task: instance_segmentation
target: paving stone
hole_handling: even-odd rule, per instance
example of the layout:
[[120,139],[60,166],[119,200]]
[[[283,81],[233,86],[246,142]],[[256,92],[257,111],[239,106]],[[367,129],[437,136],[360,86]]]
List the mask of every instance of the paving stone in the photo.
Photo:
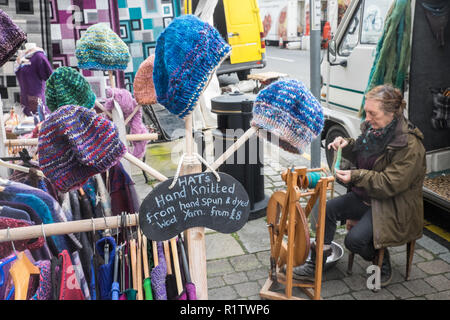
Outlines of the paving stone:
[[233,272],[234,272],[234,270],[228,259],[218,259],[220,260],[207,261],[207,273],[209,277],[221,276],[228,273]]
[[446,273],[445,275],[449,280],[450,278],[450,272],[448,273]]
[[253,280],[267,279],[269,274],[269,268],[265,267],[263,268],[258,269],[254,270],[251,270],[246,272],[248,279],[252,281]]
[[223,276],[223,279],[226,284],[229,285],[246,282],[249,280],[245,272],[237,272],[235,273],[230,273]]
[[366,278],[360,275],[351,275],[353,276],[349,276],[342,279],[347,285],[351,290],[355,291],[359,291],[367,288],[366,284],[367,280]]
[[332,268],[323,273],[323,281],[335,280],[339,280],[344,278],[345,276],[345,274],[339,269],[335,267]]
[[419,254],[422,257],[426,260],[430,260],[434,259],[434,255],[428,251],[423,249],[415,249],[415,253]]
[[448,249],[440,244],[434,240],[426,236],[423,236],[423,237],[417,240],[416,243],[434,254],[448,253]]
[[239,298],[238,294],[232,286],[226,286],[224,287],[216,288],[208,290],[208,299],[211,300],[234,300]]
[[218,276],[220,277],[208,277],[207,281],[208,283],[208,289],[211,289],[225,286],[225,283],[222,277]]
[[329,280],[331,281],[326,281],[322,283],[321,297],[325,298],[340,295],[347,293],[350,291],[349,287],[346,285],[344,281],[340,280]]
[[245,253],[242,248],[240,244],[229,234],[215,233],[210,234],[206,234],[205,238],[206,248],[206,256],[207,260],[212,260],[216,259],[242,255]]
[[372,292],[374,291],[368,289],[356,292],[353,292],[352,295],[354,297],[358,300],[395,300],[395,296],[389,291],[383,288],[376,292]]
[[446,254],[441,254],[440,253],[439,258],[450,264],[450,253],[444,253]]
[[450,264],[449,264],[442,260],[435,260],[431,261],[423,262],[417,264],[418,267],[425,272],[429,274],[438,274],[448,272],[450,271]]
[[247,283],[242,283],[234,285],[234,288],[239,296],[242,297],[247,297],[259,294],[261,288],[258,282],[245,282]]
[[255,256],[256,255],[248,254],[250,255],[246,255],[235,257],[233,257],[229,259],[230,263],[233,267],[235,271],[246,271],[254,269],[261,267],[261,264]]
[[270,266],[270,250],[266,251],[256,253],[257,260],[258,259],[261,263],[262,265],[266,266]]
[[432,286],[439,291],[441,291],[450,290],[450,282],[447,278],[446,276],[442,275],[435,275],[437,276],[433,276],[423,279]]
[[267,227],[267,223],[264,216],[261,218],[257,219],[247,222],[241,230],[237,231],[237,234],[241,242],[247,252],[252,253],[263,251],[270,250],[270,240],[269,233]]
[[257,295],[248,297],[248,300],[262,300],[259,294]]
[[326,299],[329,300],[355,300],[355,299],[352,295],[348,294],[344,294],[346,295],[341,295],[328,298]]
[[390,291],[396,298],[401,299],[407,299],[415,296],[414,295],[411,291],[409,291],[403,284],[397,283],[399,284],[390,284],[386,289]]
[[424,297],[429,300],[450,300],[450,290],[442,292],[427,295]]
[[[411,280],[420,279],[425,277],[428,276],[422,269],[417,266],[417,264],[413,264],[411,267],[409,278],[409,280]],[[402,267],[397,267],[397,269],[400,273],[403,280],[406,274],[406,266]],[[424,263],[426,262],[421,262]]]
[[[401,253],[393,254],[391,256],[391,263],[396,266],[399,267],[406,267],[406,252]],[[413,262],[416,263],[425,261],[425,259],[419,255],[414,253]]]
[[422,296],[436,292],[436,289],[435,289],[422,279],[416,279],[418,280],[413,280],[404,282],[404,286],[407,288],[417,296]]

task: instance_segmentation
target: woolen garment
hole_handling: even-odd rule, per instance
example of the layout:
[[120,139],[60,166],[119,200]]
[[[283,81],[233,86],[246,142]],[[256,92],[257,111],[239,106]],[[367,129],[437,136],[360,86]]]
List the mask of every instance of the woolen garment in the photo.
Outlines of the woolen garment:
[[113,237],[105,237],[96,242],[96,254],[104,258],[104,249],[106,244],[109,244],[109,250],[108,263],[101,264],[97,271],[98,276],[97,277],[101,300],[111,300],[111,292],[113,280],[114,270],[114,264],[116,247],[116,243]]
[[[395,130],[395,137],[387,146],[384,152],[376,160],[372,170],[358,169],[351,171],[351,182],[354,186],[364,188],[371,199],[373,226],[373,237],[374,247],[378,249],[383,247],[398,246],[420,238],[423,232],[423,197],[422,188],[426,170],[425,149],[423,145],[423,135],[419,129],[402,116],[399,120]],[[355,139],[347,139],[349,143],[342,151],[343,157],[354,163],[356,155],[353,151]]]
[[[44,244],[44,237],[40,237],[36,239],[33,239],[14,241],[14,247],[17,252],[22,251],[26,249],[32,250],[41,248]],[[5,229],[9,228],[11,229],[21,227],[25,227],[32,226],[35,224],[30,221],[9,218],[5,217],[0,217],[0,229]],[[0,244],[0,258],[4,258],[14,252],[11,242],[4,242]]]
[[52,296],[51,275],[51,263],[48,259],[43,261],[38,261],[34,264],[40,269],[39,285],[35,293],[31,298],[31,300],[50,300]]
[[276,144],[283,149],[294,154],[302,154],[304,150],[312,141],[316,137],[321,133],[324,125],[324,118],[321,104],[301,81],[293,79],[282,79],[271,84],[259,92],[255,100],[253,110],[253,117],[251,121],[251,126],[260,129],[259,135]]
[[70,105],[60,107],[43,122],[39,134],[38,142],[39,164],[46,177],[51,180],[59,191],[64,192],[80,188],[91,177],[107,170],[118,162],[127,151],[126,147],[119,137],[119,133],[115,124],[93,111],[80,106]]
[[108,71],[117,70],[125,70],[127,67],[130,60],[130,55],[128,46],[125,43],[106,23],[98,23],[89,27],[83,35],[77,42],[76,47],[75,54],[78,60],[78,66],[80,69]]
[[166,286],[167,266],[163,249],[163,245],[162,242],[158,242],[157,245],[158,256],[158,260],[159,264],[152,269],[151,274],[152,283],[151,284],[153,291],[155,300],[167,300],[168,298],[167,293]]
[[18,27],[4,11],[0,9],[0,68],[12,57],[26,40],[27,38],[26,34]]
[[[142,118],[142,108],[138,104],[129,91],[124,89],[118,88],[107,88],[106,93],[107,99],[105,104],[105,108],[110,111],[114,109],[114,101],[116,101],[120,107],[123,113],[124,119],[126,119],[134,112],[137,107],[138,109],[127,125],[130,129],[129,132],[131,134],[144,134],[148,133],[148,129],[144,124]],[[138,158],[143,158],[146,151],[146,146],[149,140],[145,140],[141,141],[132,141],[132,150],[129,152],[134,156]]]
[[[54,242],[52,237],[46,237],[46,241],[44,247],[39,250],[35,250],[32,254],[36,261],[41,260],[46,260],[50,259],[51,255],[55,256],[59,253],[57,248]],[[15,202],[7,201],[0,200],[0,205],[5,206],[9,206],[16,209],[24,211],[30,216],[30,221],[33,221],[37,225],[41,225],[42,221],[41,219],[34,209],[29,206],[19,202]]]
[[95,104],[96,96],[94,92],[93,92],[89,83],[80,72],[73,68],[63,66],[55,70],[46,83],[46,88],[45,92],[48,108],[53,112],[60,107],[68,105],[77,105],[89,109],[93,108]]
[[85,300],[82,290],[75,273],[75,269],[72,263],[71,258],[67,250],[63,250],[59,255],[59,258],[63,260],[60,265],[61,269],[60,275],[61,275],[59,283],[59,291],[58,300]]
[[18,209],[13,208],[8,206],[2,206],[0,209],[0,217],[4,217],[9,218],[23,220],[31,221],[29,214],[25,211]]
[[46,83],[47,79],[51,76],[53,69],[44,51],[37,48],[25,54],[24,58],[30,61],[29,63],[23,64],[16,64],[15,73],[20,89],[20,103],[22,104],[25,115],[30,116],[38,113],[38,99],[41,99],[42,103],[46,105],[45,93]]
[[139,202],[137,193],[135,188],[135,184],[123,167],[121,163],[119,163],[112,167],[109,171],[108,189],[110,193],[111,203],[111,210],[113,216],[119,215],[123,212],[133,214],[139,211]]
[[153,79],[153,70],[155,55],[151,54],[147,59],[142,62],[137,71],[133,85],[134,96],[137,102],[141,105],[149,105],[156,104],[157,102],[156,94]]
[[169,111],[182,119],[192,112],[196,106],[201,95],[206,88],[213,74],[223,61],[231,52],[231,48],[225,41],[214,27],[193,15],[184,15],[174,19],[158,38],[156,44],[153,74],[153,79],[158,102]]

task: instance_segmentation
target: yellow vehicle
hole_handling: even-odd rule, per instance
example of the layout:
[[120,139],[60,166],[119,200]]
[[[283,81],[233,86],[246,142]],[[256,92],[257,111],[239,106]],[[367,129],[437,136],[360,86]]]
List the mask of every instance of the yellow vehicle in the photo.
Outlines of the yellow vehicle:
[[217,75],[226,74],[230,74],[236,72],[240,80],[246,80],[252,68],[263,68],[266,66],[265,53],[265,46],[264,31],[257,0],[219,0],[215,9],[213,19],[214,25],[219,32],[232,48],[232,53],[230,57],[221,64],[217,71]]

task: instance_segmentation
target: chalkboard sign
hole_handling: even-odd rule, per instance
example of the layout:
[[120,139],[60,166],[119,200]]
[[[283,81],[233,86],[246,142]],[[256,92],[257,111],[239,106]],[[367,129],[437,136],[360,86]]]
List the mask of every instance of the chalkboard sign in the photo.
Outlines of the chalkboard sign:
[[174,179],[170,179],[159,184],[146,197],[139,208],[139,221],[141,229],[148,239],[156,241],[162,241],[167,240],[192,227],[206,227],[222,233],[230,233],[240,230],[248,220],[250,209],[250,203],[248,195],[242,184],[230,175],[219,172],[220,182],[213,173],[202,173],[180,176],[173,188],[169,189]]

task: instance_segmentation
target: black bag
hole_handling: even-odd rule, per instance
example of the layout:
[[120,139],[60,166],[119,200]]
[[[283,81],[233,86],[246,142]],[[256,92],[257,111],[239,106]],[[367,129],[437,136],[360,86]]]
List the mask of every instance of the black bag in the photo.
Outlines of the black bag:
[[450,128],[450,88],[429,88],[432,95],[433,111],[433,115],[431,119],[431,123],[433,128],[438,129],[446,129]]

